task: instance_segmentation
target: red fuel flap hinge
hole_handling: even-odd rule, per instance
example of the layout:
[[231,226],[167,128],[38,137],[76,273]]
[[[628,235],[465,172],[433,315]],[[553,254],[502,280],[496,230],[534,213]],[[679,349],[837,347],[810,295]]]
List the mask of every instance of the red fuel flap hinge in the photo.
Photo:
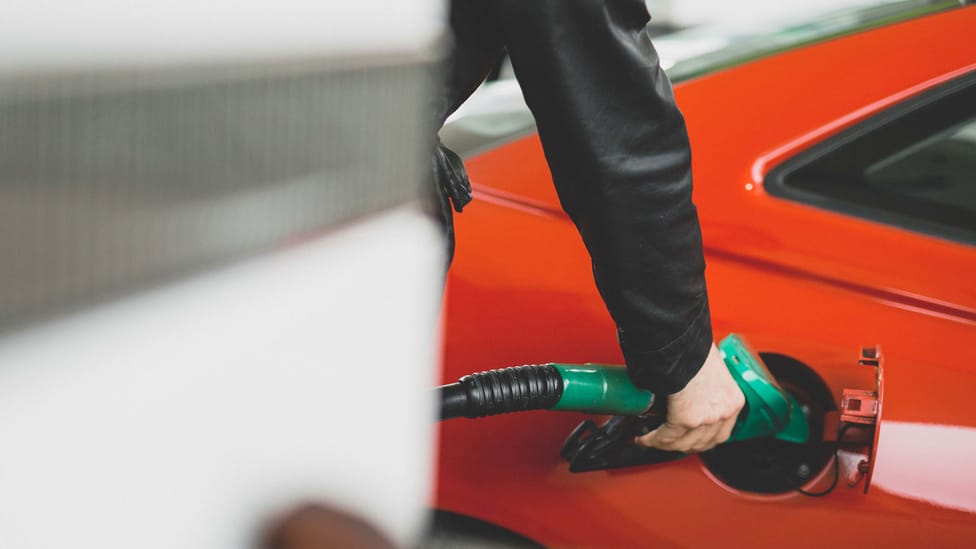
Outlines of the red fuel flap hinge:
[[[862,348],[860,357],[858,361],[860,365],[876,368],[875,385],[874,390],[844,389],[839,414],[840,432],[845,433],[842,440],[838,440],[838,444],[851,443],[856,445],[860,443],[868,445],[866,457],[859,462],[852,482],[849,483],[852,487],[862,480],[864,481],[864,494],[868,491],[875,464],[884,390],[883,357],[880,346]],[[849,431],[851,436],[846,435]]]

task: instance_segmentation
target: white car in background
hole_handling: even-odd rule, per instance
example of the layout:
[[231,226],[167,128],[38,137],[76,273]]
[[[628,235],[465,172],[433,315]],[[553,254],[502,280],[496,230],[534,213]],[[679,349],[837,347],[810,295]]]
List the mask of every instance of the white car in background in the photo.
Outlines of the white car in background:
[[23,2],[5,7],[0,27],[0,548],[211,549],[250,547],[270,520],[302,503],[324,503],[363,518],[396,544],[410,545],[425,525],[432,466],[432,405],[428,389],[435,380],[436,330],[444,262],[441,231],[418,206],[428,186],[429,150],[424,150],[430,67],[443,52],[444,5],[436,0],[363,3],[326,0],[163,2],[95,0],[84,2]]

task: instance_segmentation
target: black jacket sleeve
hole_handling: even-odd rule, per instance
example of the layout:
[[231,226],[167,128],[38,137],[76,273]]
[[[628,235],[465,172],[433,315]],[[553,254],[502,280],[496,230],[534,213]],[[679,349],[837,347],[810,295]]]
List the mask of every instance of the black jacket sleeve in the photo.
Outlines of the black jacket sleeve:
[[699,220],[692,199],[691,153],[685,124],[645,27],[649,19],[643,0],[499,0],[494,3],[497,28],[534,117],[561,204],[577,226],[591,255],[595,281],[618,328],[618,336],[633,382],[660,393],[673,393],[683,388],[703,364],[712,342]]

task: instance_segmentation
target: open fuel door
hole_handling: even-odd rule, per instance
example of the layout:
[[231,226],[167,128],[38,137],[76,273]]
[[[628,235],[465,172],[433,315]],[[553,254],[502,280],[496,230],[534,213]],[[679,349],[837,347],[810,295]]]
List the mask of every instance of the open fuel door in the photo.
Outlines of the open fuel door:
[[882,417],[884,390],[884,358],[880,345],[862,348],[859,365],[876,369],[874,387],[863,389],[844,389],[838,417],[837,442],[841,449],[862,456],[855,469],[848,476],[848,486],[853,487],[863,483],[864,494],[868,492],[877,458],[879,428]]

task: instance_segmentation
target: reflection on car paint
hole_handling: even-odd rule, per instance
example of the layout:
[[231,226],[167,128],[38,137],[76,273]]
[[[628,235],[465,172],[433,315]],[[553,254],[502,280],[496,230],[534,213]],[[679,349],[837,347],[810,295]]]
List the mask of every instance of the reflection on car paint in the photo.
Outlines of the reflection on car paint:
[[976,513],[976,475],[960,473],[973,470],[972,460],[976,453],[976,427],[953,426],[895,421],[882,422],[879,440],[878,458],[871,489],[880,489],[896,495],[971,513]]

